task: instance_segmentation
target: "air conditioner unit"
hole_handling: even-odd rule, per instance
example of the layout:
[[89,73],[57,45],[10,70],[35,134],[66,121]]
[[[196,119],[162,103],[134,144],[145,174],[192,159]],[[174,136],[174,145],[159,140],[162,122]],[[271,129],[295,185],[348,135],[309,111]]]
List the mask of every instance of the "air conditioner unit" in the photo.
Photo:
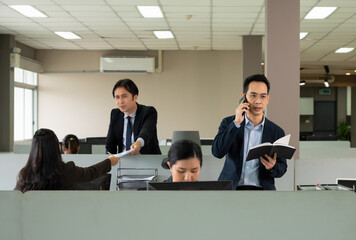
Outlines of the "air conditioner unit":
[[155,72],[155,58],[153,57],[101,57],[100,60],[100,71],[103,72],[119,72],[146,73],[150,73]]

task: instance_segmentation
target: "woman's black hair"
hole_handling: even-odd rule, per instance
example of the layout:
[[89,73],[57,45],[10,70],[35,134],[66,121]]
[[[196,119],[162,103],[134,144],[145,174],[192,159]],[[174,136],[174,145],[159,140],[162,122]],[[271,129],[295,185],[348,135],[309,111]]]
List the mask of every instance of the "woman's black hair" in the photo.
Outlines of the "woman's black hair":
[[[203,162],[202,158],[202,154],[201,147],[196,143],[190,140],[179,140],[172,144],[172,145],[168,153],[168,158],[163,159],[161,166],[166,169],[168,169],[173,166],[177,161],[184,160],[191,158],[196,157],[198,158],[200,162],[200,166],[202,166],[202,162]],[[171,163],[170,164],[170,167],[168,166],[167,162]]]
[[62,161],[59,143],[58,138],[52,130],[43,128],[36,131],[33,138],[32,142],[31,149],[28,160],[24,168],[20,171],[15,189],[24,192],[31,190],[54,190],[58,188],[58,179],[57,175],[59,170],[60,165]]
[[79,145],[80,145],[79,140],[77,136],[72,134],[69,134],[65,136],[62,142],[62,147],[69,149],[71,154],[76,154],[78,153],[78,149]]

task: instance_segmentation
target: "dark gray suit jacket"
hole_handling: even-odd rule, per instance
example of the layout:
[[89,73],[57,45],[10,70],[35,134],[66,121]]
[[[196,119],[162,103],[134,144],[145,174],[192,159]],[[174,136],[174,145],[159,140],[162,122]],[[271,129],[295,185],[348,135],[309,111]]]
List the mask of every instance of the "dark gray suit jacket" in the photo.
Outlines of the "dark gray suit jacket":
[[[227,156],[224,165],[218,180],[233,180],[233,189],[236,189],[239,180],[242,172],[244,144],[244,131],[245,121],[242,122],[240,128],[237,128],[234,123],[235,116],[231,116],[223,119],[220,125],[218,133],[215,138],[212,147],[212,153],[215,157],[220,158]],[[264,190],[276,190],[274,182],[274,178],[282,177],[285,173],[287,169],[286,158],[278,158],[278,155],[276,164],[272,170],[268,171],[260,161],[259,176],[260,184]],[[277,125],[265,118],[265,121],[262,138],[262,143],[267,142],[272,143],[285,135],[284,131]]]
[[[140,151],[141,154],[161,154],[161,152],[158,144],[157,131],[156,127],[157,123],[157,112],[154,107],[137,104],[137,109],[133,128],[134,138],[135,142],[140,137],[144,140],[145,144]],[[110,123],[106,140],[106,151],[113,154],[123,151],[123,141],[124,119],[124,113],[117,108],[111,111]]]

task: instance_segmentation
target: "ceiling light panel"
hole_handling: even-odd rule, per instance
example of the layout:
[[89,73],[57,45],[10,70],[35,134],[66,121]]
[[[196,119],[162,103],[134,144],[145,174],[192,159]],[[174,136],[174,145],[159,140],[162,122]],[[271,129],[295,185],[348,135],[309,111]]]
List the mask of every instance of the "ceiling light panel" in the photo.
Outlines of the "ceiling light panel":
[[309,33],[307,32],[300,32],[300,40],[304,39]]
[[163,18],[163,14],[159,6],[137,6],[137,8],[141,15],[145,18]]
[[314,7],[305,17],[305,19],[324,19],[326,18],[334,12],[337,8],[338,7]]
[[55,34],[56,34],[63,38],[68,39],[81,39],[81,37],[80,37],[74,33],[72,32],[55,32]]
[[48,17],[45,14],[41,12],[37,9],[30,5],[10,5],[8,6],[17,11],[23,15],[27,17],[36,18],[41,18]]
[[174,38],[174,37],[171,31],[153,31],[153,34],[159,39],[170,39]]
[[340,48],[336,50],[335,53],[348,53],[354,50],[354,48]]

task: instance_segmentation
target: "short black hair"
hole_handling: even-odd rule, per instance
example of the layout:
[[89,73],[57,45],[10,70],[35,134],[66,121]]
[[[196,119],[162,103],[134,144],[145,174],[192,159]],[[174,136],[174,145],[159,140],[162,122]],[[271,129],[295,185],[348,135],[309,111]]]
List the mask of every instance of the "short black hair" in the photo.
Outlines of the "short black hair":
[[[190,140],[179,140],[172,144],[172,145],[168,153],[168,158],[163,159],[161,166],[166,169],[168,169],[171,167],[176,164],[177,161],[184,160],[191,158],[196,157],[198,158],[200,162],[200,166],[202,166],[202,154],[201,147],[196,143]],[[168,166],[167,162],[170,162],[170,167]]]
[[112,92],[113,97],[115,98],[115,90],[119,87],[123,87],[129,92],[132,94],[132,97],[139,94],[139,91],[135,83],[130,79],[120,79],[114,86]]
[[266,84],[267,88],[267,94],[269,94],[270,88],[270,84],[269,80],[264,76],[266,75],[260,74],[255,74],[248,77],[244,80],[243,87],[243,93],[247,93],[249,86],[250,83],[253,82],[262,82]]

